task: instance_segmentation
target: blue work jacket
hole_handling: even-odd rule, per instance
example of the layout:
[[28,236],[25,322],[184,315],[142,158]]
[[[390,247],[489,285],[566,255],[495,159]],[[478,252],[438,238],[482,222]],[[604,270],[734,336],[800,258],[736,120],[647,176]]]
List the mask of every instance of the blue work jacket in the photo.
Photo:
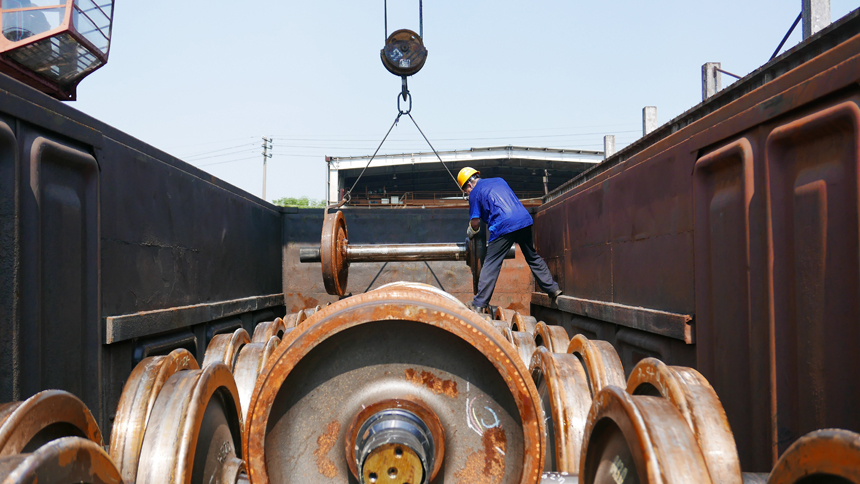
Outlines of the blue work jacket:
[[498,237],[532,225],[533,219],[506,182],[501,178],[480,179],[469,195],[470,209],[470,219],[479,218],[485,222],[489,230],[489,236],[488,243]]

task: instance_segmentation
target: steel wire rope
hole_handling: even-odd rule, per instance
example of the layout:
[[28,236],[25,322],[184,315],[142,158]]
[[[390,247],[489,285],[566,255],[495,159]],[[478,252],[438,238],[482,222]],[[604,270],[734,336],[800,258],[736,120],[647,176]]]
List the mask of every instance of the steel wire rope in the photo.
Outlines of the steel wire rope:
[[403,113],[402,112],[398,112],[397,116],[386,134],[383,138],[376,150],[358,176],[350,189],[344,194],[344,198],[337,204],[337,207],[340,207],[351,200],[351,193],[365,172],[368,167],[375,157],[381,148],[387,138],[399,120]]
[[448,173],[451,177],[458,189],[462,191],[462,187],[458,183],[456,178],[438,154],[438,153],[429,140],[418,125],[412,116],[410,112],[406,112],[411,120],[423,137],[433,151],[437,158],[442,164],[445,168]]

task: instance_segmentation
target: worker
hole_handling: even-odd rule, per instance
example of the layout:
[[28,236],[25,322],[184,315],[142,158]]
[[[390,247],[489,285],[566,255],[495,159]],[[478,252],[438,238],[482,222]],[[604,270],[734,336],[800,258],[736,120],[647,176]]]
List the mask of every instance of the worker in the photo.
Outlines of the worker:
[[480,172],[470,167],[466,167],[459,171],[457,180],[463,191],[469,196],[470,214],[470,222],[467,228],[467,234],[471,240],[481,229],[481,220],[485,222],[489,232],[487,252],[479,277],[477,293],[470,306],[474,311],[481,313],[487,312],[487,307],[492,295],[506,254],[513,244],[517,243],[540,288],[554,299],[561,295],[562,291],[552,277],[545,262],[535,251],[532,231],[533,219],[509,186],[502,178],[481,179]]

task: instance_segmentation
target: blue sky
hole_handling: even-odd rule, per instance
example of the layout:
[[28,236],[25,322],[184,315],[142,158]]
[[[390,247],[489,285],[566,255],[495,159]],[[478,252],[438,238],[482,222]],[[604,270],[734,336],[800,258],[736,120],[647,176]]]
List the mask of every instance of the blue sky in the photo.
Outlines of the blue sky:
[[[267,200],[288,196],[325,197],[325,156],[371,155],[394,119],[401,80],[384,69],[378,55],[384,43],[383,2],[315,0],[310,2],[262,0],[256,2],[116,0],[109,64],[83,81],[73,106],[253,194],[261,196],[262,176],[261,136],[274,136],[274,155],[268,166]],[[701,101],[701,64],[721,61],[723,69],[743,76],[766,62],[800,11],[801,0],[721,1],[474,1],[428,0],[424,2],[424,40],[429,53],[425,67],[408,81],[414,100],[412,114],[438,150],[511,145],[602,150],[603,134],[615,134],[619,149],[641,136],[641,110],[646,105],[657,106],[660,125]],[[420,152],[429,149],[409,120],[396,126],[380,153]],[[418,28],[418,0],[388,0],[388,29]],[[831,0],[833,21],[858,7],[857,1]],[[799,25],[784,50],[801,41]]]

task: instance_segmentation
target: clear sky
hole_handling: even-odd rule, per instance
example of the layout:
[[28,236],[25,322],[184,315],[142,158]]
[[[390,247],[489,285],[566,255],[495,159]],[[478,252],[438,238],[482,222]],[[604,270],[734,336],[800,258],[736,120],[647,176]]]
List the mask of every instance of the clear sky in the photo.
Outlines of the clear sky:
[[[292,196],[325,197],[325,156],[370,156],[396,116],[400,79],[384,70],[378,54],[384,43],[383,1],[288,1],[116,0],[109,64],[83,81],[73,106],[259,197],[262,186],[261,137],[274,136],[274,155],[268,166],[267,200]],[[701,102],[701,64],[720,61],[724,70],[743,76],[766,62],[800,11],[802,0],[622,1],[425,0],[424,5],[424,41],[429,53],[425,67],[408,81],[414,99],[412,115],[439,151],[509,145],[602,150],[603,134],[615,134],[619,149],[641,136],[641,113],[644,106],[657,105],[660,125]],[[379,153],[421,152],[430,150],[408,118],[397,126]],[[388,29],[418,29],[418,0],[388,0]],[[858,1],[831,0],[833,21],[858,7]],[[783,51],[800,41],[800,24]]]

